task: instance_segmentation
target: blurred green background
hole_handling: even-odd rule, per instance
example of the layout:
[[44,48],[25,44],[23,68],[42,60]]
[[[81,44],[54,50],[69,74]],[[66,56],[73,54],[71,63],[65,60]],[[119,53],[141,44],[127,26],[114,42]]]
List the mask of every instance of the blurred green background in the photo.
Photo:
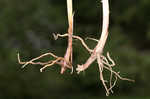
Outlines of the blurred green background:
[[[19,52],[22,60],[26,61],[38,56],[47,52],[52,52],[59,56],[63,56],[67,46],[67,38],[60,38],[55,41],[51,33],[58,33],[62,34],[67,32],[68,25],[67,21],[66,0],[0,0],[0,99],[70,99],[107,99],[105,98],[114,99],[150,99],[150,76],[150,36],[150,0],[110,0],[110,21],[109,36],[104,51],[104,55],[108,50],[116,63],[115,71],[120,71],[122,77],[134,79],[135,83],[119,80],[114,89],[114,93],[110,97],[106,97],[104,88],[99,79],[98,67],[96,63],[92,64],[87,70],[79,75],[75,73],[71,75],[69,70],[62,75],[60,75],[60,66],[56,65],[46,69],[44,72],[40,73],[41,66],[37,65],[29,65],[23,70],[17,60],[17,53]],[[73,0],[74,4],[74,34],[83,37],[90,37],[99,39],[101,31],[102,15],[102,6],[100,0]],[[74,40],[73,44],[74,50],[73,54],[74,68],[78,64],[83,64],[89,56],[86,50],[82,46],[78,40]],[[97,44],[92,41],[85,41],[91,49]],[[107,71],[104,75],[108,75]]]

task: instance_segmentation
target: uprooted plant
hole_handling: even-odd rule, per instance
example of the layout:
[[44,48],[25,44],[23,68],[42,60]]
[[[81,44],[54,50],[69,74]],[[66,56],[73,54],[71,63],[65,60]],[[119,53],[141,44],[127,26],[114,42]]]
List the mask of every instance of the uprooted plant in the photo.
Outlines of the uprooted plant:
[[[21,62],[20,60],[19,53],[18,56],[18,60],[20,64],[23,64],[23,69],[26,65],[31,64],[39,64],[44,66],[40,69],[41,72],[47,67],[51,66],[55,64],[59,64],[61,67],[61,74],[68,68],[73,70],[72,61],[72,39],[76,39],[80,40],[82,44],[85,48],[90,54],[91,55],[84,64],[80,65],[77,65],[76,71],[78,72],[76,73],[81,73],[79,72],[86,70],[96,59],[99,69],[100,75],[100,79],[106,91],[106,93],[107,97],[110,93],[113,93],[112,89],[115,85],[118,78],[122,80],[133,81],[135,80],[133,80],[121,77],[119,74],[119,72],[114,71],[113,68],[115,65],[115,63],[111,57],[110,56],[108,51],[106,58],[103,54],[103,50],[108,36],[109,20],[109,4],[108,0],[102,0],[103,16],[103,20],[102,31],[101,36],[99,40],[92,38],[86,38],[97,42],[97,44],[95,48],[94,49],[90,49],[86,44],[82,38],[78,36],[73,35],[73,21],[72,4],[72,0],[67,0],[67,4],[68,20],[69,25],[68,32],[68,33],[62,35],[60,34],[54,34],[54,38],[56,39],[59,37],[68,37],[68,46],[65,54],[64,57],[59,57],[50,52],[48,53],[46,53],[29,61],[25,62]],[[47,62],[34,62],[45,56],[47,56],[49,55],[56,59],[52,60],[51,60]],[[110,73],[109,81],[106,81],[104,78],[103,73],[104,69],[109,71]],[[115,80],[112,79],[115,78]]]
[[[73,72],[72,59],[72,43],[73,27],[73,20],[72,5],[72,0],[67,0],[67,6],[68,18],[68,22],[69,26],[67,36],[68,34],[68,46],[65,54],[64,57],[59,57],[50,52],[48,53],[46,53],[38,57],[34,58],[29,61],[25,62],[21,62],[20,59],[19,52],[18,55],[18,60],[20,64],[23,64],[22,68],[24,68],[26,65],[31,64],[38,64],[43,66],[40,70],[41,72],[46,68],[51,66],[55,64],[59,64],[61,67],[61,74],[63,74],[67,68],[72,69],[72,70],[71,74]],[[48,55],[56,59],[52,60],[51,60],[47,62],[34,62],[46,56],[48,56]]]
[[[134,81],[135,80],[131,80],[126,78],[122,78],[119,74],[119,72],[116,72],[112,69],[115,65],[115,63],[111,58],[108,52],[107,53],[107,57],[103,56],[103,51],[108,35],[109,31],[108,33],[109,21],[109,4],[108,0],[102,0],[103,12],[103,23],[101,36],[99,40],[98,40],[91,38],[86,38],[92,40],[93,40],[98,42],[95,48],[92,50],[87,49],[91,55],[88,59],[85,64],[81,65],[78,65],[78,67],[76,69],[79,74],[80,72],[86,70],[96,59],[98,64],[100,75],[100,80],[102,81],[103,87],[104,85],[106,92],[107,97],[110,93],[111,92],[113,93],[112,89],[115,85],[118,78],[122,80]],[[110,77],[109,81],[107,81],[104,79],[103,72],[104,68],[105,69],[109,71],[110,71]],[[112,80],[114,74],[115,80],[113,83]],[[109,86],[105,83],[109,82]]]

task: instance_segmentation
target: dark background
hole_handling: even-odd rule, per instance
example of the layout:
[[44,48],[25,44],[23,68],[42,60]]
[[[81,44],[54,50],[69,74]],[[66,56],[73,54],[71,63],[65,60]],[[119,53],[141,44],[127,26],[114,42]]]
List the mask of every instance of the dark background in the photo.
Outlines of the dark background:
[[[98,67],[96,63],[92,64],[89,69],[79,75],[74,72],[71,76],[69,70],[62,75],[60,73],[60,66],[56,65],[46,69],[44,72],[40,73],[41,65],[29,65],[23,70],[17,60],[17,53],[19,52],[22,60],[27,61],[31,59],[47,52],[52,52],[59,56],[63,56],[67,46],[67,38],[60,38],[55,41],[51,33],[58,33],[62,34],[66,33],[68,28],[66,6],[66,0],[0,0],[0,99],[70,99],[99,99],[102,97],[106,98],[105,95],[105,91],[103,86],[99,79]],[[107,98],[122,99],[149,99],[150,87],[150,24],[150,0],[110,0],[110,21],[109,36],[104,51],[104,55],[108,50],[116,63],[115,71],[120,71],[121,76],[134,79],[136,83],[118,80],[118,81],[114,89],[114,94]],[[99,39],[101,31],[102,19],[102,5],[100,0],[73,0],[74,4],[74,34],[84,38],[89,37]],[[73,54],[74,68],[78,64],[83,64],[89,56],[86,50],[82,46],[78,40],[74,40],[73,44],[74,50]],[[92,41],[85,41],[91,49],[97,44]],[[108,75],[107,71],[104,75]]]

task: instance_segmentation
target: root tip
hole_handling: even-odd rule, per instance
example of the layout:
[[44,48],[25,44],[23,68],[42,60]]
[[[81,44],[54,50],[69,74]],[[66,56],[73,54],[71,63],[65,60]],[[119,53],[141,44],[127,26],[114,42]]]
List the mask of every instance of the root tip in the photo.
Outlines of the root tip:
[[40,72],[43,72],[43,69],[41,67]]
[[78,75],[81,71],[83,71],[84,70],[83,65],[78,65],[76,69]]

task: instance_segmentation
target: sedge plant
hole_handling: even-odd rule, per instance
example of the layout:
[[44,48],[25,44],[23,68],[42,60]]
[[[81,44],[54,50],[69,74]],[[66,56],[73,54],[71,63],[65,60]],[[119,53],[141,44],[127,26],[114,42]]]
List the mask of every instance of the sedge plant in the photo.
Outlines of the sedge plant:
[[[72,45],[73,39],[75,39],[79,40],[86,50],[89,52],[90,56],[86,61],[85,63],[80,65],[78,63],[76,70],[78,74],[81,72],[86,70],[93,62],[97,61],[97,62],[99,69],[99,76],[102,83],[106,91],[106,93],[107,97],[110,93],[114,93],[113,92],[112,88],[115,86],[118,79],[118,78],[122,80],[133,81],[131,82],[135,81],[127,78],[124,78],[120,76],[119,72],[114,71],[113,68],[115,66],[115,62],[114,61],[110,56],[109,52],[107,52],[106,56],[103,55],[103,51],[106,43],[109,32],[108,30],[109,28],[109,0],[102,0],[103,17],[102,30],[101,35],[99,40],[92,38],[88,38],[88,37],[86,38],[94,41],[98,43],[97,44],[93,49],[90,49],[81,37],[73,35],[73,14],[74,16],[73,11],[72,0],[67,0],[67,4],[68,22],[69,25],[68,29],[68,33],[62,34],[64,35],[58,34],[53,34],[55,39],[58,39],[58,37],[68,37],[68,46],[65,53],[64,57],[60,57],[50,52],[48,53],[46,53],[38,57],[32,59],[26,62],[22,62],[20,59],[19,52],[18,55],[18,60],[20,64],[23,64],[22,68],[29,64],[38,64],[43,66],[40,70],[41,72],[46,68],[51,66],[55,64],[57,64],[61,66],[61,70],[60,73],[63,74],[67,68],[72,70],[71,74],[73,72],[73,68],[72,61],[73,61],[72,56],[72,52],[73,50]],[[35,62],[38,60],[48,55],[54,58],[54,60],[50,60],[46,62]],[[102,75],[104,74],[103,71],[106,70],[110,72],[109,81],[105,80],[104,76]],[[113,79],[114,77],[114,81]]]

